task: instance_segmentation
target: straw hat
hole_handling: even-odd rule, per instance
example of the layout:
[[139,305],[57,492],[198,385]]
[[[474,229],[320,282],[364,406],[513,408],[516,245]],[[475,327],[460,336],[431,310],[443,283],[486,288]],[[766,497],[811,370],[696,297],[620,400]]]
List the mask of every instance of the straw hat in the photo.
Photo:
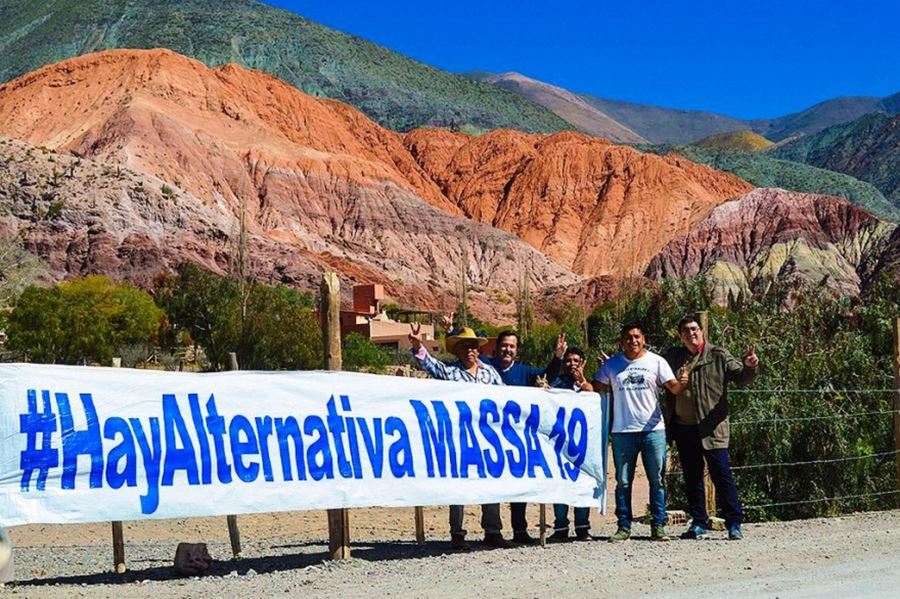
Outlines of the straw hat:
[[457,342],[463,340],[477,340],[479,348],[488,343],[488,339],[477,336],[474,330],[469,327],[464,327],[455,335],[448,337],[446,341],[447,351],[450,353],[455,353]]

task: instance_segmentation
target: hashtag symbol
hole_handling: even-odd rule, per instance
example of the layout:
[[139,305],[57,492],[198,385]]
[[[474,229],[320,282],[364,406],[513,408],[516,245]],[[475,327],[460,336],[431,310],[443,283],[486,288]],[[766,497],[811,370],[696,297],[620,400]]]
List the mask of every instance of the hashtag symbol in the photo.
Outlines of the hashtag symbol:
[[59,465],[59,458],[58,449],[52,445],[53,435],[57,430],[57,418],[52,408],[49,391],[42,390],[42,411],[39,407],[35,390],[27,390],[28,413],[20,414],[20,433],[26,435],[26,449],[20,453],[20,467],[23,471],[21,482],[22,491],[29,491],[33,474],[37,472],[36,490],[44,490],[49,470]]

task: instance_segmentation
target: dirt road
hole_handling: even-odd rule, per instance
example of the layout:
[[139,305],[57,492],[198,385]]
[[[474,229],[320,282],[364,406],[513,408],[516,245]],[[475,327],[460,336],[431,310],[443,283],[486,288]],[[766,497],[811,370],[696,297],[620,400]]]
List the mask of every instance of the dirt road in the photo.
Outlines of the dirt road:
[[[604,541],[614,527],[608,523],[595,524],[592,532],[601,538],[590,542],[499,550],[479,549],[463,554],[450,552],[446,532],[446,513],[439,509],[426,510],[430,539],[423,547],[399,538],[395,531],[412,531],[412,510],[354,510],[354,559],[338,563],[323,560],[324,514],[304,513],[241,517],[245,559],[232,563],[223,518],[126,524],[128,574],[108,574],[111,558],[108,525],[23,527],[11,531],[15,545],[16,584],[4,591],[11,596],[110,597],[267,596],[275,592],[354,597],[552,597],[585,596],[626,597],[643,595],[689,597],[711,597],[744,594],[755,597],[896,596],[900,581],[900,510],[827,519],[747,525],[745,541],[731,542],[725,540],[650,542],[648,526],[635,525],[636,538],[618,545]],[[211,554],[219,560],[205,578],[175,579],[170,566],[176,541],[210,541]],[[474,530],[477,514],[471,509],[467,520]]]

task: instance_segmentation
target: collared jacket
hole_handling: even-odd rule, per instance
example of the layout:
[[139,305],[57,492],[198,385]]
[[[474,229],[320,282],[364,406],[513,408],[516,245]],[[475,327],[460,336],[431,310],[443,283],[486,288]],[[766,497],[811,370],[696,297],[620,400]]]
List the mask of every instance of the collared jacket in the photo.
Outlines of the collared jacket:
[[[706,343],[696,363],[690,373],[689,386],[699,420],[699,430],[703,448],[708,450],[728,447],[730,434],[727,389],[728,383],[745,384],[751,382],[756,373],[756,368],[749,368],[723,348]],[[694,357],[684,346],[677,346],[667,351],[664,357],[675,373]],[[668,429],[673,423],[675,412],[675,396],[667,391],[663,408]]]

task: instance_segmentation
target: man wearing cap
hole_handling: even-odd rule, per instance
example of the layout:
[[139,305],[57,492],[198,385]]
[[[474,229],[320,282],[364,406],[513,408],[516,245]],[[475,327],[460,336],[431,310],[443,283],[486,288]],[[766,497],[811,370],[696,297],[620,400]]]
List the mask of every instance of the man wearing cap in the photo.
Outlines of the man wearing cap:
[[707,343],[697,313],[681,318],[678,324],[679,337],[683,345],[671,348],[665,355],[667,362],[687,388],[681,395],[667,394],[665,405],[667,428],[676,444],[685,479],[691,522],[682,538],[703,539],[708,536],[710,525],[706,507],[703,471],[705,461],[722,508],[729,539],[738,540],[743,538],[741,526],[743,515],[730,465],[729,452],[729,418],[727,398],[727,383],[746,384],[754,378],[759,360],[752,345],[748,347],[741,362],[726,350]]
[[[479,348],[488,342],[486,338],[478,337],[471,328],[465,327],[457,334],[447,338],[447,350],[458,358],[453,364],[446,364],[431,356],[423,344],[419,324],[410,324],[411,330],[409,337],[412,352],[423,370],[436,379],[485,384],[503,385],[500,375],[493,367],[479,360]],[[484,543],[492,547],[507,548],[513,545],[501,535],[502,526],[499,503],[482,505],[482,526],[485,532]],[[464,550],[470,549],[465,538],[467,532],[463,527],[464,505],[450,505],[451,546],[455,549]]]

